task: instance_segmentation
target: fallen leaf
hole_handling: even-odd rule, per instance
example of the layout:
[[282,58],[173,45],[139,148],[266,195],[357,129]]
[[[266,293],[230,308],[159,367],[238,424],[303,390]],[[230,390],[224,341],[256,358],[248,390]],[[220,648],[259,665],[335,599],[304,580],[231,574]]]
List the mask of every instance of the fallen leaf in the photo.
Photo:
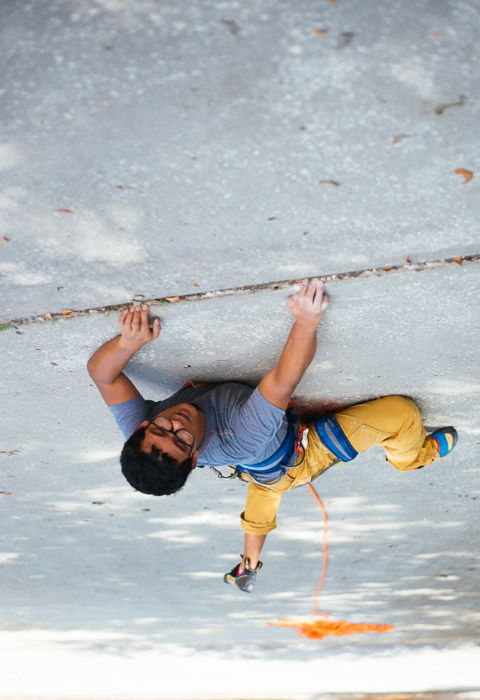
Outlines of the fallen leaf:
[[463,263],[463,258],[461,257],[452,258],[454,259],[452,260],[458,264],[462,265]]
[[389,271],[395,268],[392,267],[394,266],[387,266],[389,265],[385,266],[382,268],[386,271]]
[[470,181],[473,177],[473,172],[465,169],[457,169],[453,172],[456,174],[462,175],[464,178],[464,184]]
[[403,258],[403,264],[411,264],[412,261],[411,261],[410,257],[407,256]]
[[223,19],[222,18],[221,23],[227,25],[232,35],[237,35],[240,31],[240,27],[235,20],[231,20]]
[[67,209],[59,209],[58,208],[57,213],[74,214],[75,212],[71,210]]
[[92,501],[92,504],[97,505],[104,505],[105,502],[98,501],[94,501],[93,503]]
[[354,36],[354,32],[342,32],[339,36],[336,49],[341,50],[348,46],[351,42]]
[[3,495],[12,495],[12,493],[11,492],[1,491],[0,490],[0,494]]
[[312,30],[314,35],[323,35],[327,33],[327,30],[325,29],[316,28]]
[[69,309],[62,309],[60,313],[63,315],[71,315],[73,312],[73,310]]
[[0,451],[1,454],[4,454],[9,456],[14,455],[19,453],[19,450],[13,450],[9,451]]
[[8,242],[11,240],[7,237],[2,236],[1,238],[0,236],[0,242]]
[[395,144],[406,138],[410,138],[411,136],[407,134],[401,133],[402,134],[395,135],[393,138],[392,143]]
[[277,217],[273,216],[274,217],[270,217],[269,216],[268,221],[272,221],[277,219]]
[[164,299],[170,303],[177,302],[181,299],[180,298],[179,296],[176,296],[172,297],[168,297]]
[[43,314],[45,318],[50,319],[52,319],[52,314],[49,312],[47,312]]
[[340,183],[336,181],[332,180],[319,180],[319,184],[329,184],[333,186],[338,187],[340,186]]
[[464,106],[466,100],[465,96],[461,95],[460,94],[458,101],[454,103],[447,103],[438,105],[435,109],[435,113],[439,115],[442,115],[446,108],[459,107]]

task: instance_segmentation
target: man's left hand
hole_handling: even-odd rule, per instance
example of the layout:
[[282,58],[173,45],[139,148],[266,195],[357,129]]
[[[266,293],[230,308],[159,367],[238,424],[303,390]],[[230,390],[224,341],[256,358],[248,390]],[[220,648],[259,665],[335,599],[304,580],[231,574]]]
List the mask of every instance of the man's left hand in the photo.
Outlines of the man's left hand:
[[329,302],[324,290],[324,282],[315,277],[312,281],[304,283],[298,291],[292,295],[288,297],[287,306],[290,313],[298,319],[307,319],[318,323],[327,307]]
[[119,319],[121,333],[120,344],[126,349],[136,351],[159,336],[160,332],[160,322],[158,318],[154,319],[152,328],[149,324],[148,309],[146,305],[122,312]]

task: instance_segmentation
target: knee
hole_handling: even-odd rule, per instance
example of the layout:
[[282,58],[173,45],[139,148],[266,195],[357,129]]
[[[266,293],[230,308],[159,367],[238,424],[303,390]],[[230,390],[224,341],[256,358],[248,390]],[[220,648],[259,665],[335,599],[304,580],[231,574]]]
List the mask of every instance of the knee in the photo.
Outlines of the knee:
[[419,409],[413,400],[404,396],[396,395],[391,395],[383,398],[386,403],[388,402],[388,408],[400,416],[406,421],[414,419],[420,415]]

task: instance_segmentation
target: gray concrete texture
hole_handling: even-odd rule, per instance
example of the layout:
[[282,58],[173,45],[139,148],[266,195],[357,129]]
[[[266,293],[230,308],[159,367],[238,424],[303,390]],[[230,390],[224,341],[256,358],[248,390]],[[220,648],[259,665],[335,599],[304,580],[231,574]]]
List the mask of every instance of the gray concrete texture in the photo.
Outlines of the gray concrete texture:
[[[478,451],[479,233],[478,162],[480,6],[474,1],[412,2],[225,1],[77,0],[22,2],[3,0],[0,9],[2,59],[0,165],[3,410],[0,495],[3,515],[1,648],[4,666],[0,697],[199,697],[306,697],[318,692],[469,689],[480,686],[478,642]],[[123,442],[84,368],[97,346],[116,333],[118,309],[138,295],[157,300],[150,311],[162,319],[162,335],[131,362],[128,373],[147,399],[163,397],[189,379],[257,381],[275,362],[291,323],[284,303],[297,278],[324,276],[332,303],[321,324],[317,357],[297,391],[304,400],[337,406],[394,392],[414,397],[430,426],[455,424],[461,436],[454,454],[428,469],[404,475],[387,466],[379,448],[331,470],[315,483],[330,515],[330,561],[320,608],[340,620],[395,624],[393,632],[312,642],[266,622],[282,617],[310,617],[321,565],[322,527],[319,507],[302,487],[284,496],[277,530],[268,539],[256,594],[249,597],[223,585],[222,574],[236,562],[242,545],[239,517],[246,489],[238,482],[220,482],[210,470],[196,469],[183,492],[166,499],[134,493],[120,475],[117,456]],[[231,681],[253,670],[261,676],[254,688]],[[38,668],[33,682],[20,671],[27,662]],[[376,674],[364,671],[374,658]]]

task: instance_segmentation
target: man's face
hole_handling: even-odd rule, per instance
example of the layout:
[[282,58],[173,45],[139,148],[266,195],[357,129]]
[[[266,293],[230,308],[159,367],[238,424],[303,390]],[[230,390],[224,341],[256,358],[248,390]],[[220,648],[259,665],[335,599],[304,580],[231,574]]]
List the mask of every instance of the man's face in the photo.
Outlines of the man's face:
[[171,407],[153,417],[161,416],[167,418],[171,421],[174,431],[183,429],[189,432],[194,438],[193,448],[184,444],[177,436],[158,427],[155,423],[143,422],[140,427],[146,426],[145,436],[142,441],[141,448],[143,452],[150,453],[153,446],[179,462],[184,462],[190,455],[195,466],[198,454],[197,450],[204,438],[205,420],[203,413],[192,404],[182,403]]

